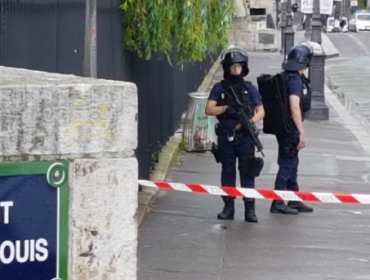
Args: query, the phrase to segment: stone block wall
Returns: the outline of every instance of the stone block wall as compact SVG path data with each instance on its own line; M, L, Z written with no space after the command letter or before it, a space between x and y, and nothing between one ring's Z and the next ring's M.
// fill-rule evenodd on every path
M64 159L69 161L69 229L68 280L136 280L136 269L137 225L134 217L137 206L137 180L138 166L134 151L137 145L137 87L131 83L87 78L4 67L0 67L0 96L1 100L0 115L1 128L0 133L0 163L23 162Z
M266 29L266 22L250 22L245 19L235 19L234 25L232 30L229 30L228 35L229 41L229 45L236 45L244 47L249 51L269 51L273 52L278 51L277 41L278 31L273 29Z

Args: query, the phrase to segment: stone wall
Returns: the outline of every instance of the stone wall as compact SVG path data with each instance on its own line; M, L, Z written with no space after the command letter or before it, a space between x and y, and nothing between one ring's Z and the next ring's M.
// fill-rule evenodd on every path
M76 77L71 75L62 75L14 68L0 67L0 95L1 99L0 114L1 129L0 136L0 159L1 163L65 159L69 161L69 256L68 266L69 280L136 280L136 268L137 226L134 217L137 206L137 162L134 153L137 143L137 87L132 83Z
M229 41L229 45L236 45L244 47L249 51L269 51L273 52L278 50L277 30L273 29L266 29L266 21L249 21L244 18L236 18L234 21L233 29L229 31L228 36Z
M250 0L250 8L257 9L265 9L266 11L266 15L271 14L272 16L275 12L273 9L275 0Z

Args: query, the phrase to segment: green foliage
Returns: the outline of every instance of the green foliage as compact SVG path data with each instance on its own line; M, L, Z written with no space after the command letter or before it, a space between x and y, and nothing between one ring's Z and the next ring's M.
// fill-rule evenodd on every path
M359 8L363 9L367 9L367 0L359 0L358 3Z
M187 139L183 137L180 143L179 144L179 151L181 152L186 151L189 147L189 143L188 139Z
M125 26L124 37L124 46L128 49L134 51L141 57L145 55L145 59L150 59L154 53L167 56L170 61L170 57L174 52L178 63L194 61L202 61L207 54L215 53L219 47L227 47L227 30L232 21L232 17L234 10L234 0L123 0L121 7L123 14L123 22Z

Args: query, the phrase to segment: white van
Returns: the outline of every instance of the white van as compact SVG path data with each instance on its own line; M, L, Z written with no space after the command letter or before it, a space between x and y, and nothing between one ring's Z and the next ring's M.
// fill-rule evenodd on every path
M329 34L333 30L335 25L335 21L334 17L328 17L327 19L326 30ZM345 24L343 28L342 32L348 32L348 21L346 17L341 17L343 18L339 19L338 25L343 19L345 22Z

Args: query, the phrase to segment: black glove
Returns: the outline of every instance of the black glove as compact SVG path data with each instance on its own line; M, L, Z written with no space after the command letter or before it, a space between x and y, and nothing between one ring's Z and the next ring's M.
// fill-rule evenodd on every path
M231 118L235 118L239 116L237 115L239 115L237 110L233 107L231 106L227 106L227 108L225 112L226 116L227 116Z

